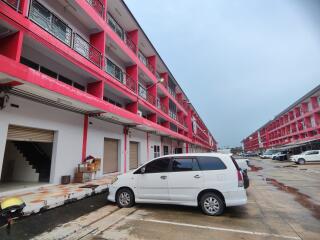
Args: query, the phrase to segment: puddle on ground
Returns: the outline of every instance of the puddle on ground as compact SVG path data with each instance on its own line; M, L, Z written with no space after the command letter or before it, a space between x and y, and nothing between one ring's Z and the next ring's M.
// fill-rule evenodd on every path
M250 167L250 171L253 172L257 172L263 169L262 167L258 167L254 165L250 165L252 164L248 165Z
M313 216L317 219L320 220L320 205L313 203L310 197L310 196L307 195L300 192L299 191L298 189L288 186L282 183L277 181L276 179L271 178L267 178L265 179L267 183L271 184L276 187L280 190L288 193L294 195L294 200L304 207L311 211Z

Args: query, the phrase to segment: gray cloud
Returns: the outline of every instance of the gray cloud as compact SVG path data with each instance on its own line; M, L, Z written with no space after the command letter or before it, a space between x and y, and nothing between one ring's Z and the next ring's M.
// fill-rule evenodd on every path
M178 81L221 146L234 146L239 145L241 140L314 87L320 82L320 1L316 0L205 0L194 1L184 0L126 0L126 2Z

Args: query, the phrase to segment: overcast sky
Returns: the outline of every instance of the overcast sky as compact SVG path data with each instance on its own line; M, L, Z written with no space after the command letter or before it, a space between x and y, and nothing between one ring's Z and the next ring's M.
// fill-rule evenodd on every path
M320 83L320 0L184 0L126 0L127 4L173 74L218 142L220 146L240 146L240 141Z

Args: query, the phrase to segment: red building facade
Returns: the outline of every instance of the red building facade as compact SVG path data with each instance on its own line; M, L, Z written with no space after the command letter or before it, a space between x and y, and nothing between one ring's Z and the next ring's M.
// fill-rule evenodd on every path
M263 150L271 148L280 147L297 143L307 142L316 140L320 140L320 85L319 85L286 109L275 117L275 118L267 123L242 141L243 145L245 151L257 151L263 149Z
M8 142L30 141L24 137L17 140L12 134L18 128L35 133L34 129L51 130L52 154L51 169L56 168L56 172L51 172L50 179L57 183L59 175L72 173L74 166L88 155L93 154L108 161L115 154L107 155L109 146L113 146L119 160L118 167L114 171L125 172L130 166L130 154L136 154L140 164L154 157L171 153L203 151L215 151L217 143L186 95L124 2L120 0L79 0L71 1L59 0L55 1L35 0L0 0L0 120L0 165L0 169L5 176L4 167L10 162L6 157ZM74 161L68 166L63 166L63 162L70 161ZM70 155L65 153L70 150Z

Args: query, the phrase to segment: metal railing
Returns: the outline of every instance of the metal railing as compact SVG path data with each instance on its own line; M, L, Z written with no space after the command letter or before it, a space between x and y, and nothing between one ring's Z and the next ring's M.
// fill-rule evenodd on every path
M90 61L94 64L99 67L101 67L101 63L102 55L98 49L97 49L80 36L76 33L74 33L73 49L81 55Z
M42 5L38 2L34 0L31 1L30 5L29 18L38 25L42 28L61 41L69 46L71 46L72 38L72 29L55 15Z
M21 13L22 11L22 9L21 0L0 0L2 1L8 5L15 10Z
M154 74L155 73L154 68L148 61L147 64L148 65L146 65L149 70Z
M99 0L86 0L89 5L102 17L104 17L104 4Z
M133 80L132 77L127 74L125 74L126 78L125 81L125 85L132 91L136 93L137 92L137 88L136 81Z
M160 103L160 107L162 111L163 112L167 114L168 114L168 108L162 103Z
M135 53L136 53L137 49L137 48L135 44L131 39L127 33L125 33L125 42L128 47Z
M137 88L136 83L129 74L128 74L123 71L118 67L117 66L117 70L114 66L116 66L113 62L111 66L110 60L107 59L109 58L105 58L105 63L106 61L105 68L105 72L106 72L115 78L120 82L123 84L132 91L136 93L137 92Z
M146 100L150 103L155 106L156 104L156 97L152 94L149 92L147 92L147 99Z

